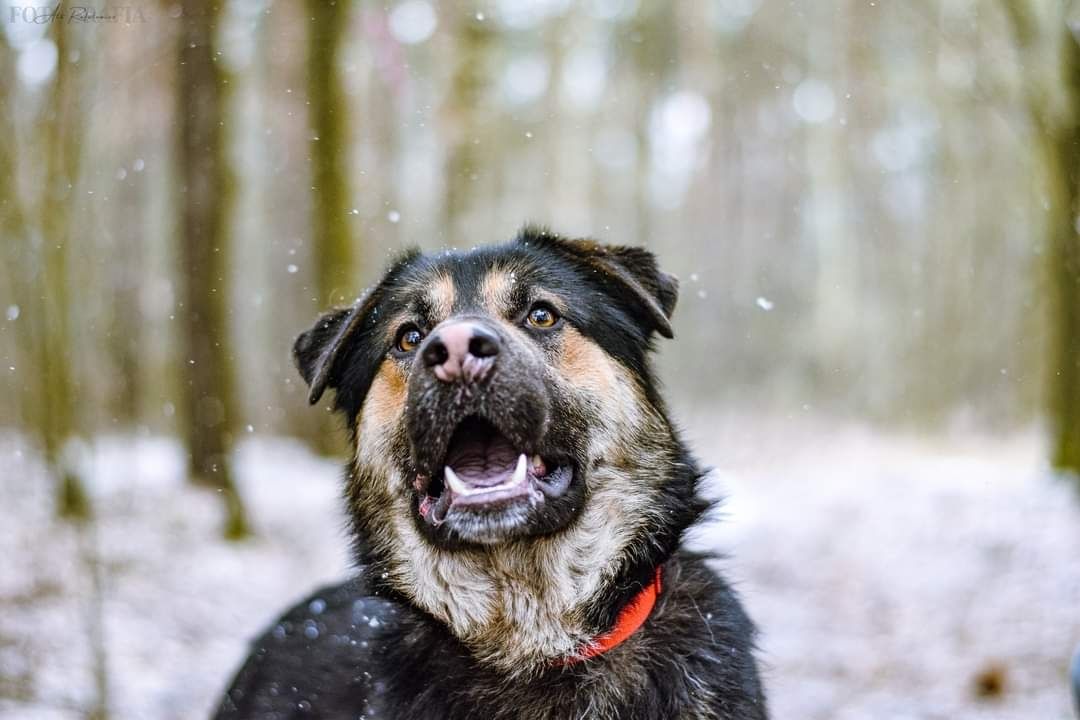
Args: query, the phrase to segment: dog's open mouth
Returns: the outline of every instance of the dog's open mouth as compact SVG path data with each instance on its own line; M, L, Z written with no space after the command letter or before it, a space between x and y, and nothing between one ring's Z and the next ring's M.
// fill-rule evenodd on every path
M476 416L469 416L458 425L450 440L441 470L433 475L417 474L414 485L419 495L419 515L431 525L440 525L453 513L490 513L519 504L539 505L547 499L564 495L573 476L572 465L515 447L493 424Z

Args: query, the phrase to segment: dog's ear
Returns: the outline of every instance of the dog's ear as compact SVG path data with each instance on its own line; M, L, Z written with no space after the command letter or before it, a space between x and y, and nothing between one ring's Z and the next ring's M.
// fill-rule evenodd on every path
M589 239L566 239L552 234L545 230L531 227L523 230L519 237L519 242L549 247L584 264L623 294L636 303L645 313L655 330L668 339L674 336L670 321L678 299L678 280L675 276L660 270L654 254L644 248L603 244Z
M383 295L385 288L421 257L420 250L412 248L399 255L376 286L365 291L351 306L332 309L321 316L313 327L299 335L293 345L294 362L309 388L309 403L316 404L328 387L334 388L338 379L338 370L335 366L352 336L361 329Z
M368 290L352 306L334 308L320 316L312 327L298 336L293 345L293 358L298 370L310 389L308 400L312 404L317 403L327 388L332 386L334 365L349 337L362 322L370 309L375 292Z

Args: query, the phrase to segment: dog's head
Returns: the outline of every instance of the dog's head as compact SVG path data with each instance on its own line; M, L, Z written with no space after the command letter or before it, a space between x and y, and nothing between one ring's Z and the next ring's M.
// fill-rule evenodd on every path
M672 337L669 319L677 299L677 280L659 270L652 254L641 249L562 239L540 230L525 230L513 243L461 252L404 255L355 305L329 312L295 342L295 358L315 403L328 387L336 390L336 406L349 421L355 448L348 490L350 508L369 560L380 563L393 585L469 639L507 611L496 597L509 576L536 571L555 583L552 573L568 572L555 613L576 613L581 634L589 630L580 605L633 564L681 533L691 503L693 481L672 489L672 469L684 460L655 389L647 358L654 334ZM549 650L566 651L567 637L551 641ZM461 596L475 590L471 607Z

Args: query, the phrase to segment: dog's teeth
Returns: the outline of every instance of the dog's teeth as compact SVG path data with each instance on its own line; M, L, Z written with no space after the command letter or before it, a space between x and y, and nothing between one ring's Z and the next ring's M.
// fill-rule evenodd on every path
M537 454L532 457L532 465L535 470L538 470L543 467L543 462L540 456Z
M527 457L523 452L519 457L514 471L510 479L503 483L488 487L471 487L465 484L452 469L450 466L445 466L444 471L445 482L455 496L477 495L506 490L517 487L526 481L528 465Z
M524 482L526 478L528 460L526 456L523 452L519 457L517 464L510 483L511 487L516 486Z
M467 495L472 492L456 474L449 465L444 468L445 479L447 484L454 493L458 495Z

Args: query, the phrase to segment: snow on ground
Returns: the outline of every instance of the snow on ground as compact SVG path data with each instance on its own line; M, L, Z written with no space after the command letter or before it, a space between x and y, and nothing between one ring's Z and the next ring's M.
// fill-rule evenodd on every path
M962 439L947 444L878 435L856 428L813 428L709 419L690 426L703 458L717 468L708 490L726 495L722 521L696 532L695 544L725 551L724 571L735 580L762 631L762 655L774 718L799 720L909 719L1062 720L1071 718L1066 691L1066 658L1080 639L1080 504L1071 489L1046 471L1038 438ZM338 467L289 440L253 438L239 448L237 473L259 535L239 545L218 540L221 517L219 498L182 482L180 449L167 438L104 438L91 453L97 523L82 533L52 518L49 486L29 448L11 435L0 441L0 718L80 718L94 697L93 617L102 616L110 706L114 719L205 718L246 651L247 642L279 611L320 584L348 573L344 521L338 507ZM1000 694L980 699L974 688L981 675L1000 681ZM92 600L95 575L103 598L100 611Z
M0 445L0 457L12 457L0 484L0 555L5 566L0 576L0 718L78 718L94 697L90 642L92 584L88 558L101 557L110 709L114 718L159 720L206 717L245 653L246 645L279 610L320 584L345 575L348 565L344 518L338 507L338 464L317 458L291 440L253 439L238 448L237 473L258 537L239 544L220 542L221 504L214 492L192 488L181 480L181 449L169 439L109 439L100 442L94 454L94 501L99 518L95 537L51 518L50 495L37 464L27 459L24 447Z

